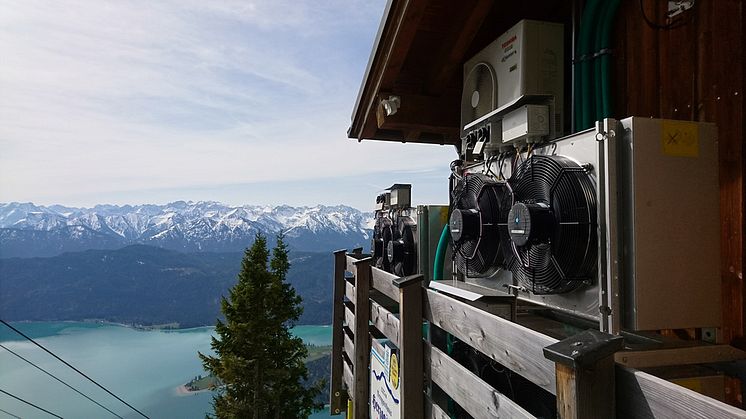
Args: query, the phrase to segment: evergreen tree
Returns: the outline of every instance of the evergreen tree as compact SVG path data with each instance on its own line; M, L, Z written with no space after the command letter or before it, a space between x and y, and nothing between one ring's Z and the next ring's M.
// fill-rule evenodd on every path
M258 233L254 244L245 252L237 284L230 290L229 297L221 300L221 309L225 317L225 322L218 320L216 326L217 337L213 337L212 346L216 356L199 355L205 368L222 382L223 386L213 400L215 416L219 418L247 418L266 419L306 418L314 409L322 407L313 400L321 390L323 383L316 383L307 389L304 385L308 378L305 362L308 353L302 339L293 336L289 330L302 313L301 298L285 279L290 266L287 246L279 235L270 262L266 238Z

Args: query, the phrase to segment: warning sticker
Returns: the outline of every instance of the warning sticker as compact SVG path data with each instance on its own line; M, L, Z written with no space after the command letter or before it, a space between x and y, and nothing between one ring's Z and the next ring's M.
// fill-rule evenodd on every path
M664 154L672 156L687 157L699 157L699 137L698 126L695 122L667 120L662 120L661 138L662 150Z

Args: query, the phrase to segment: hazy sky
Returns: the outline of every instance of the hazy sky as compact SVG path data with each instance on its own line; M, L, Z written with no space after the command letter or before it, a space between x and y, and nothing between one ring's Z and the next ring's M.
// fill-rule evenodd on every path
M14 1L0 1L0 200L89 206L98 203L163 203L175 200L216 200L229 203L312 205L343 203L365 209L372 207L375 193L395 182L412 182L415 202L446 203L448 163L456 156L452 147L355 141L345 138L353 106L385 4L385 0L227 1L182 0L164 1Z

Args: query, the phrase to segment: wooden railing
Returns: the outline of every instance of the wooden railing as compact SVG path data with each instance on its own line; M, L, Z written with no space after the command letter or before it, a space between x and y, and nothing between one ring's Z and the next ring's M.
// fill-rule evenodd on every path
M613 357L621 347L621 338L589 331L561 341L446 295L423 287L421 275L401 278L371 266L372 259L358 249L352 253L335 252L332 356L330 388L330 410L333 415L345 412L348 399L352 401L354 419L369 418L370 359L371 345L379 345L371 336L384 336L399 349L401 388L401 418L449 418L445 410L428 397L424 381L435 384L474 418L534 418L530 413L436 347L423 340L422 325L429 322L558 398L557 409L561 418L633 417L654 418L746 418L746 412L649 374L624 365ZM722 347L729 360L743 357L743 353ZM716 351L708 350L702 357L712 359Z

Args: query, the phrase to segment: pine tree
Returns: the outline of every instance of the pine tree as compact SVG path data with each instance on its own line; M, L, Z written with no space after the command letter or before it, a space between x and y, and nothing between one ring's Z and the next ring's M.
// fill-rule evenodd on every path
M316 383L307 389L304 385L309 375L304 362L308 352L302 340L292 335L290 329L302 313L301 299L290 284L285 281L289 268L288 251L282 236L278 236L270 262L266 238L259 233L254 243L245 253L237 284L230 290L229 297L221 300L221 309L225 317L225 322L218 320L216 326L216 337L212 338L212 346L216 356L199 355L205 368L224 384L213 399L214 413L217 418L254 418L258 419L289 418L306 418L314 409L322 407L313 400L321 390L323 383Z

